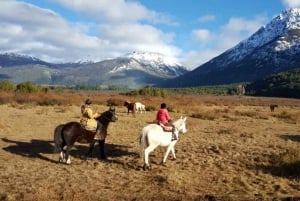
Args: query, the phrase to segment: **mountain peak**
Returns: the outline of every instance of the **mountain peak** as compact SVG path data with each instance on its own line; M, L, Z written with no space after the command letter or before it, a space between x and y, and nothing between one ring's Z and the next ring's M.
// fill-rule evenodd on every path
M300 9L298 8L291 8L289 9L288 9L279 14L277 17L275 17L273 21L278 22L283 22L281 23L285 24L287 29L296 29L300 28Z
M159 53L153 52L135 52L134 50L134 52L126 54L124 57L128 58L132 58L140 62L151 65L151 64L158 65L174 66L182 66L182 65L172 58L166 57L163 55Z
M225 54L228 54L229 59L222 64L225 66L234 61L239 61L244 58L249 54L256 50L255 49L260 47L270 42L278 37L283 36L292 30L300 29L300 9L296 8L292 8L284 11L270 21L267 25L263 26L256 32L247 39L244 40L234 47L226 51Z

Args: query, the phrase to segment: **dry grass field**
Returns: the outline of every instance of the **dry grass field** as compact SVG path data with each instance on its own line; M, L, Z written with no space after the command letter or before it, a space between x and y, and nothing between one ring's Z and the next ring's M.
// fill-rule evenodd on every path
M45 106L34 104L4 103L0 105L0 200L52 201L123 200L258 200L300 200L300 100L290 99L249 97L195 96L182 96L165 98L139 97L124 97L116 95L104 94L100 95L94 94L91 99L101 96L103 100L92 106L98 111L102 112L108 109L104 102L110 98L122 100L128 99L140 101L146 105L158 109L161 102L166 102L171 110L170 114L175 120L182 115L187 117L187 126L188 132L180 137L176 146L177 160L172 160L170 155L165 165L160 164L165 148L157 148L150 156L151 170L143 171L143 162L139 155L139 144L138 139L141 129L146 125L154 120L156 111L148 111L143 114L138 114L134 117L122 106L116 106L119 120L109 125L106 149L108 160L104 161L98 159L99 152L97 144L91 158L85 161L83 157L89 146L85 144L76 143L71 152L72 165L58 164L58 154L53 154L53 132L56 125L74 120L78 121L80 117L79 103L77 98L68 97L68 104ZM272 113L268 106L272 103L280 105Z

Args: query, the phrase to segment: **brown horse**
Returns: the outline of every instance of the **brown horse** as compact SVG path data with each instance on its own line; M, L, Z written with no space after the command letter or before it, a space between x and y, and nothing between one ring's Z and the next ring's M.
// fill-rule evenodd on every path
M59 125L55 128L54 133L55 152L60 152L60 156L59 161L61 162L65 162L69 165L71 163L70 156L70 151L75 142L84 143L89 143L89 149L85 157L89 157L93 150L96 141L94 138L96 131L90 131L83 128L79 122L67 122L69 123ZM114 122L118 119L116 114L115 109L109 108L109 110L101 114L96 120L102 123L102 128L101 133L104 137L104 140L99 140L100 154L100 159L106 159L105 152L105 140L107 133L107 129L110 122ZM66 149L64 149L65 147L66 145Z
M277 104L271 104L270 107L270 111L273 112L274 112L275 108L279 107L278 106Z
M136 110L136 108L135 103L129 102L130 101L125 101L124 104L125 108L126 106L128 110L127 114L131 113L129 112L131 111L133 115L134 116L135 116Z

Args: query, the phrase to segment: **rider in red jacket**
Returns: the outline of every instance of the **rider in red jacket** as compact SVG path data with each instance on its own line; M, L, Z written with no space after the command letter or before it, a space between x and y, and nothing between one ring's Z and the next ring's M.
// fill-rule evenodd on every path
M166 103L162 103L160 109L158 111L156 116L156 120L159 125L162 124L167 126L168 125L173 127L172 132L172 141L175 140L177 140L177 138L174 132L175 130L175 128L173 124L172 125L172 120L168 112Z

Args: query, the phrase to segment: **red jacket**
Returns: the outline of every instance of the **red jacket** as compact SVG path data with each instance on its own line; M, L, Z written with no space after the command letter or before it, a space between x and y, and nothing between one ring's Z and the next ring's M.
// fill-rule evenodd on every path
M168 123L171 119L170 117L167 109L161 109L157 112L156 119L158 123L162 123L164 124Z

